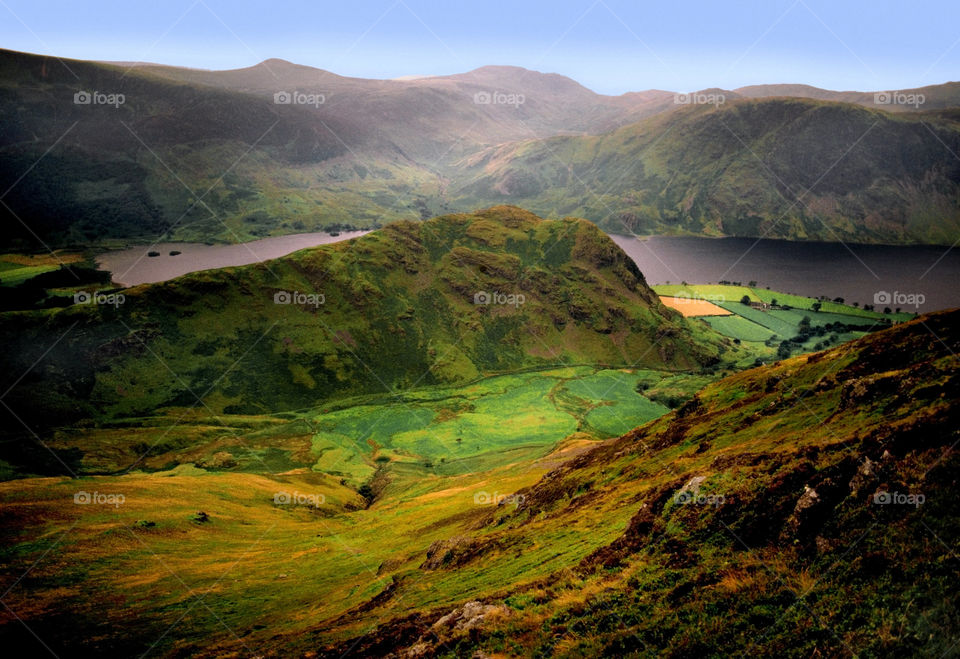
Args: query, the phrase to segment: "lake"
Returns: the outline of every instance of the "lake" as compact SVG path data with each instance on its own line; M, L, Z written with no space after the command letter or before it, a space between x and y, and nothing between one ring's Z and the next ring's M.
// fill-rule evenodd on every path
M347 240L368 233L364 231L351 231L332 236L325 232L306 233L272 237L241 244L211 245L200 243L159 243L103 253L96 258L99 269L111 271L114 281L125 286L165 281L190 272L232 266L245 265L280 257L305 248ZM159 256L146 256L151 251L159 252ZM170 255L170 251L180 251L179 255Z
M927 311L960 306L960 248L948 251L946 247L857 245L734 238L650 237L642 240L632 236L612 235L613 240L633 258L651 285L667 283L716 283L721 279L746 283L756 280L759 286L800 295L842 297L849 303L873 304L875 295L886 291L892 300L879 306L901 307L906 311ZM355 230L334 236L321 232L272 237L237 245L210 245L194 243L160 243L104 253L97 258L100 268L111 271L115 281L127 286L167 280L193 271L248 264L279 257L304 248L347 240L367 233ZM918 309L904 301L893 301L895 295L922 295L925 299ZM158 251L161 256L149 257L147 251ZM168 253L175 250L182 253L174 257Z
M891 303L878 303L879 310L886 306L911 311L918 309L904 300L893 301L895 295L921 295L925 298L918 311L929 311L960 306L960 247L948 251L947 247L865 245L737 238L657 237L641 239L632 236L612 235L613 239L637 264L651 285L668 283L717 283L720 279L745 283L755 280L759 286L799 295L841 297L848 303L875 304L875 296L885 291L891 299Z

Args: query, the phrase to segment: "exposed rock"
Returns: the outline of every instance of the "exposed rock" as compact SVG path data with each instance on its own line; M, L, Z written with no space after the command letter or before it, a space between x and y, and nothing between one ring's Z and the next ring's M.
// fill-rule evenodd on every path
M509 609L502 605L494 605L484 604L478 601L467 602L463 607L455 609L438 620L432 625L431 630L438 633L442 633L447 630L458 631L465 631L482 626L484 622L493 616L509 616Z
M853 478L850 480L849 489L852 496L856 496L863 488L875 480L876 476L876 464L868 457L864 455L864 459Z
M448 539L433 542L428 549L425 561L420 565L420 569L427 570L434 570L462 566L477 557L486 549L500 546L495 541L478 539L465 536L456 536Z

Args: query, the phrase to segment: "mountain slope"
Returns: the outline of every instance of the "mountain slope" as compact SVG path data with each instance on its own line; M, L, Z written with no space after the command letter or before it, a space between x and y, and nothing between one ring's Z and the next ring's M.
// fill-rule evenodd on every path
M791 85L698 92L698 97L724 100L712 124L697 123L710 108L685 106L672 91L652 90L612 96L598 95L566 77L495 65L462 74L401 80L362 80L276 59L232 71L209 71L145 64L125 65L67 60L0 50L0 188L6 191L0 210L0 246L22 251L159 238L194 241L243 242L266 236L341 227L371 228L396 219L419 219L503 201L530 204L544 214L578 214L616 229L756 236L788 207L770 193L783 186L791 201L836 162L824 183L844 176L851 164L836 160L875 121L881 122L858 147L874 164L857 163L838 189L807 199L832 227L828 232L817 220L792 212L772 235L868 241L952 243L956 238L956 130L959 82L904 91L926 95L923 105L875 104L872 93L833 92ZM743 102L743 98L786 94L866 104L870 111L809 101L807 111L786 100ZM79 91L124 95L118 106L73 103ZM752 162L744 145L715 121L721 117L765 163ZM297 102L275 103L274 94L297 92Z
M960 82L949 82L943 84L900 90L886 90L862 92L852 91L833 91L800 84L753 85L736 89L733 93L746 98L792 97L851 103L894 112L912 112L936 110L957 107L960 103Z
M394 219L424 219L448 209L442 196L450 163L483 148L508 141L613 129L644 110L649 99L644 95L601 96L561 76L508 67L488 67L457 76L400 81L349 78L280 60L269 60L247 69L212 71L140 64L129 65L63 60L0 49L0 188L11 188L0 208L1 244L24 250L51 245L102 243L113 238L153 239L163 235L182 240L241 242L268 235L347 225L366 228ZM123 95L118 106L74 103L75 92ZM300 94L290 104L274 103L277 93Z
M202 405L214 413L256 414L308 407L341 397L471 380L485 374L553 364L602 363L672 370L696 370L745 353L724 337L662 305L630 258L593 225L581 220L544 221L515 207L498 207L468 215L449 215L421 223L400 222L350 241L306 250L257 265L198 272L163 283L123 290L123 304L75 304L67 308L1 314L5 374L27 374L4 400L31 428L46 428L90 417L102 420L155 413L158 408ZM17 435L22 426L13 420L5 428Z
M109 65L71 61L67 68L51 58L0 51L0 183L6 192L0 211L3 245L24 249L41 249L43 245L103 243L113 238L155 239L162 235L237 242L280 230L290 233L333 223L352 223L368 227L376 221L418 214L411 210L415 190L427 190L436 177L412 163L386 138L349 113L301 105L276 105L271 98L170 80ZM76 104L74 94L98 92L104 100L116 94L114 104Z
M338 656L349 648L359 655L464 656L476 652L514 656L722 656L745 651L770 656L943 656L960 640L955 583L960 571L955 550L960 527L960 506L955 495L960 414L960 311L937 313L833 349L741 373L708 386L681 409L565 463L505 504L473 516L457 537L430 545L420 566L396 573L389 591L344 617L322 623L307 637L275 639L275 648L288 643L301 651L323 649L320 656Z
M960 233L960 159L960 131L954 120L932 114L891 114L850 105L799 99L734 101L717 106L696 106L656 116L601 136L556 138L513 144L487 150L464 161L464 180L449 193L463 204L509 200L541 212L580 214L612 232L700 234L864 242L951 244Z

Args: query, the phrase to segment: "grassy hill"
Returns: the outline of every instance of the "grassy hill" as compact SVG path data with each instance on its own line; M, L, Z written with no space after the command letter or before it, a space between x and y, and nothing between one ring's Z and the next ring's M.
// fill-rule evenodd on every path
M607 231L642 234L697 234L861 242L951 244L960 233L960 213L955 202L960 184L960 162L953 155L960 147L958 124L947 114L889 113L847 104L811 100L782 98L734 101L718 106L700 105L658 115L601 136L560 137L494 147L463 161L465 171L450 192L451 197L475 203L508 200L542 213L575 214L596 222Z
M955 541L960 510L954 495L960 366L957 312L934 314L828 351L752 370L710 385L682 408L573 459L515 495L516 503L491 510L454 539L430 546L423 563L400 573L387 594L351 616L317 625L314 639L292 641L299 649L325 648L319 656L336 656L352 644L357 654L416 651L426 656L460 656L474 652L520 656L721 656L748 648L760 654L848 656L947 654L958 639ZM342 634L350 639L328 645L324 641Z
M957 311L922 317L839 347L739 373L705 387L675 411L600 445L545 423L558 440L554 445L501 447L467 470L433 468L392 454L368 499L332 475L271 460L268 454L255 470L198 455L170 470L18 480L0 484L0 513L4 520L3 574L14 580L30 566L29 577L12 584L0 622L3 638L27 648L33 639L11 610L61 656L92 653L212 656L245 653L267 656L469 656L726 655L746 648L763 655L943 655L956 643L956 560L951 549L958 530L954 445L959 414ZM569 395L584 396L620 376L601 372L564 384ZM491 396L500 388L523 399L537 380L483 385ZM448 408L458 396L480 406L479 392L453 391L440 395L425 394ZM305 446L313 431L288 429L282 447ZM284 422L261 423L261 441L247 434L251 450ZM509 428L518 411L500 403ZM86 445L108 431L90 428ZM223 437L220 449L241 453Z
M163 409L201 406L212 414L260 414L302 409L344 397L395 392L419 386L461 384L489 374L558 365L601 364L679 372L753 359L750 353L703 325L690 322L661 304L629 257L591 223L574 219L546 221L514 207L498 207L470 214L444 216L425 222L400 222L348 242L318 247L255 265L199 272L162 283L117 291L124 299L118 304L73 304L68 307L0 314L7 387L15 385L4 401L31 429L49 428L87 418L102 423L154 414ZM20 422L11 417L4 429L22 441L30 439Z

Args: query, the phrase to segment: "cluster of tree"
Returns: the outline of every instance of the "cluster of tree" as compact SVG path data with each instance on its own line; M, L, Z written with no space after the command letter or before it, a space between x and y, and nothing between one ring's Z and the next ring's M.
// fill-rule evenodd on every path
M857 331L863 331L867 329L861 324L852 324L836 322L818 326L813 326L809 316L805 316L798 325L798 332L794 337L780 342L777 352L777 359L784 359L790 356L795 348L798 348L814 337L824 338L813 346L813 350L822 350L837 343L841 334ZM891 324L888 319L877 320L877 324L885 326ZM774 336L766 344L772 347L772 342L778 337Z

